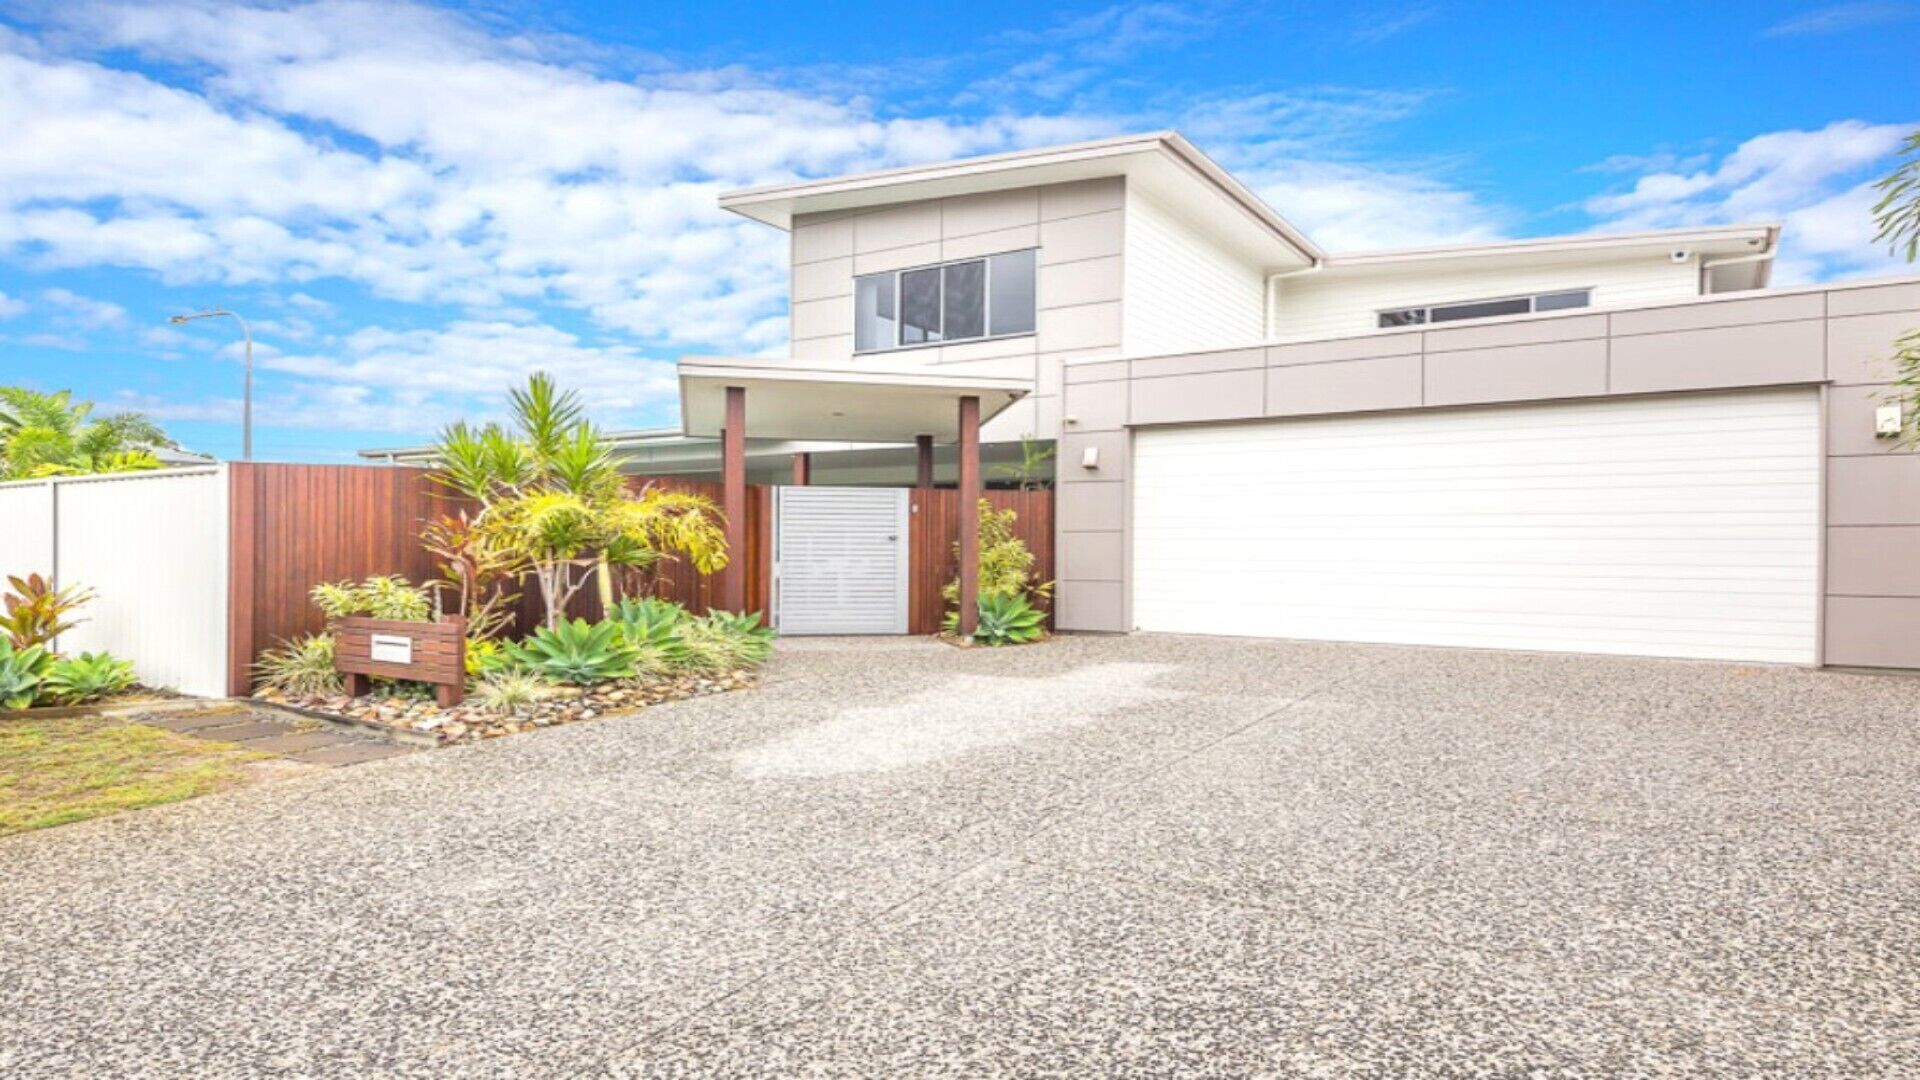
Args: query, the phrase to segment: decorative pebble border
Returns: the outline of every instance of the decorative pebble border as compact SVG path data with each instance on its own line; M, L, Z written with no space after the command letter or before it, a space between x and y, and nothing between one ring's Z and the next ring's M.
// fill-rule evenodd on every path
M611 681L584 688L555 685L543 699L509 713L489 712L472 703L442 710L431 698L405 697L377 693L355 698L323 695L292 697L273 691L257 692L256 700L363 727L385 730L409 743L431 739L441 744L475 741L598 718L610 714L636 712L650 705L754 687L758 680L755 671L742 671L718 675L685 675L649 680Z

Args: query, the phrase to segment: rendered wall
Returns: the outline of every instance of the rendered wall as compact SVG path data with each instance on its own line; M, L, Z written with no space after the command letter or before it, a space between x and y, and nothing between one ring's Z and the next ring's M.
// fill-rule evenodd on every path
M1466 405L1790 385L1822 386L1826 396L1825 515L1822 657L1830 665L1920 668L1920 455L1873 435L1873 418L1895 336L1920 325L1920 280L1740 294L1619 310L1538 316L1441 329L1367 333L1307 342L1080 364L1067 367L1058 488L1058 622L1063 629L1122 631L1131 629L1128 470L1133 426L1403 410ZM1078 464L1087 448L1098 448L1099 468L1087 471Z

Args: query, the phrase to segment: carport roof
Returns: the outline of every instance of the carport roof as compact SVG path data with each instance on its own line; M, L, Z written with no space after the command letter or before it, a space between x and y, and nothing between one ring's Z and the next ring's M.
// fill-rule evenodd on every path
M690 436L719 436L724 421L726 388L739 387L746 389L747 437L885 443L911 442L918 435L931 435L938 442L953 442L959 435L958 407L961 397L979 397L982 424L1032 391L1032 380L945 373L922 368L893 370L878 366L842 367L801 367L783 360L700 357L679 362L683 432Z

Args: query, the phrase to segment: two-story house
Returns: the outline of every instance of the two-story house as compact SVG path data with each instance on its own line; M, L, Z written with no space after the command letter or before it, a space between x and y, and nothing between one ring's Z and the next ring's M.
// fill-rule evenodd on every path
M786 483L799 453L814 485L912 484L921 460L902 416L861 428L859 380L979 381L997 395L981 436L989 479L1034 443L1057 447L1058 626L1077 630L1150 630L1891 667L1920 665L1920 465L1886 434L1902 422L1882 398L1893 337L1920 323L1920 285L1906 280L1767 290L1780 230L1765 223L1340 255L1323 250L1176 133L1157 133L730 193L720 205L791 234L791 343L787 359L754 363L844 382L848 439L747 439L750 479ZM623 435L635 472L714 474L715 443L674 431ZM685 361L686 433L718 430L710 387L730 370ZM790 390L832 410L832 384L795 382Z

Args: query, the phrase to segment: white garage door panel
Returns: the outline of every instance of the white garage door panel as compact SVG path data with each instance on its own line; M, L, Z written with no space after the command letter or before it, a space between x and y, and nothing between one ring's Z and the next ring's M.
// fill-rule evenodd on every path
M1815 653L1820 465L1817 395L1810 391L1771 391L1141 430L1135 439L1134 622L1145 630L1811 663Z

